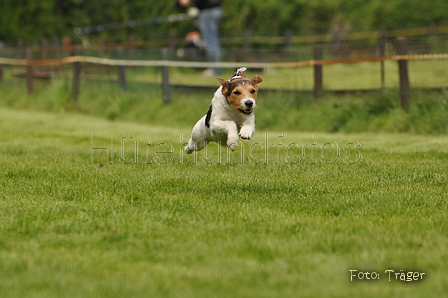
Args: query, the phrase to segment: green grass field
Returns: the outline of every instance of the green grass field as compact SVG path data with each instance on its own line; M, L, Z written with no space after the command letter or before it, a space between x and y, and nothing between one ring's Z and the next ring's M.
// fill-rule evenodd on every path
M127 122L111 122L96 117L58 111L50 113L0 108L0 188L0 297L345 297L443 297L448 295L448 236L447 205L448 139L444 136L367 133L354 134L258 130L252 140L244 141L236 152L230 153L214 144L194 156L181 154L182 143L188 140L191 126L160 126ZM416 281L400 281L400 272L423 272ZM358 272L375 272L377 280L357 280Z

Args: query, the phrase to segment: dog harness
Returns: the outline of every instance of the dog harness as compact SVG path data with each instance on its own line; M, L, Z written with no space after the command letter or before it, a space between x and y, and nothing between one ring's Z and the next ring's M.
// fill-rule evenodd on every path
M212 105L210 105L209 109L206 115L205 122L206 127L209 128L210 126L210 122L212 110Z

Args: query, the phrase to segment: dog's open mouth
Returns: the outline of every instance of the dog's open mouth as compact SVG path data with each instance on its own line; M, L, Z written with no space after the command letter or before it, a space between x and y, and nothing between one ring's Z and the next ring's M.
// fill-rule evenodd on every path
M253 109L239 109L240 112L244 114L249 115L253 112Z

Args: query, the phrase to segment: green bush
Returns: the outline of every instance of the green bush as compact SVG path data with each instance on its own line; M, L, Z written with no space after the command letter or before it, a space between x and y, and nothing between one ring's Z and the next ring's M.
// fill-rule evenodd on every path
M443 0L435 0L428 2L417 0L353 0L349 1L337 0L323 0L319 1L297 0L282 1L272 0L258 1L252 0L223 1L225 15L222 27L223 36L242 36L245 29L257 35L280 35L289 30L296 34L323 34L328 33L338 26L350 31L378 30L384 26L390 29L417 27L426 27L433 23L440 26L447 25L446 11L448 11L448 2ZM0 21L0 40L13 41L23 38L31 40L36 40L46 37L50 38L68 36L75 38L73 28L158 17L181 13L175 6L175 0L161 1L139 0L130 1L120 0L99 0L95 1L81 0L69 0L65 1L45 0L36 1L26 0L20 1L2 0L0 7L2 14ZM127 39L129 33L133 33L138 39L143 40L166 37L169 32L176 32L179 36L196 29L192 22L185 21L174 23L166 23L123 30L110 31L99 34L92 34L91 38L95 39L100 35L113 42Z

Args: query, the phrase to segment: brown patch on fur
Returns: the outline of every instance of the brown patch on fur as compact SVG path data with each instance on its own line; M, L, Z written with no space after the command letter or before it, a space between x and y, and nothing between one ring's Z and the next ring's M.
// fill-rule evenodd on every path
M222 79L217 78L222 86L222 93L226 98L230 106L242 113L248 115L252 113L245 113L244 101L249 99L253 99L254 103L252 110L255 108L255 102L257 98L258 88L257 84L262 82L262 77L256 76L251 79L246 78L236 79L232 81L226 81Z

